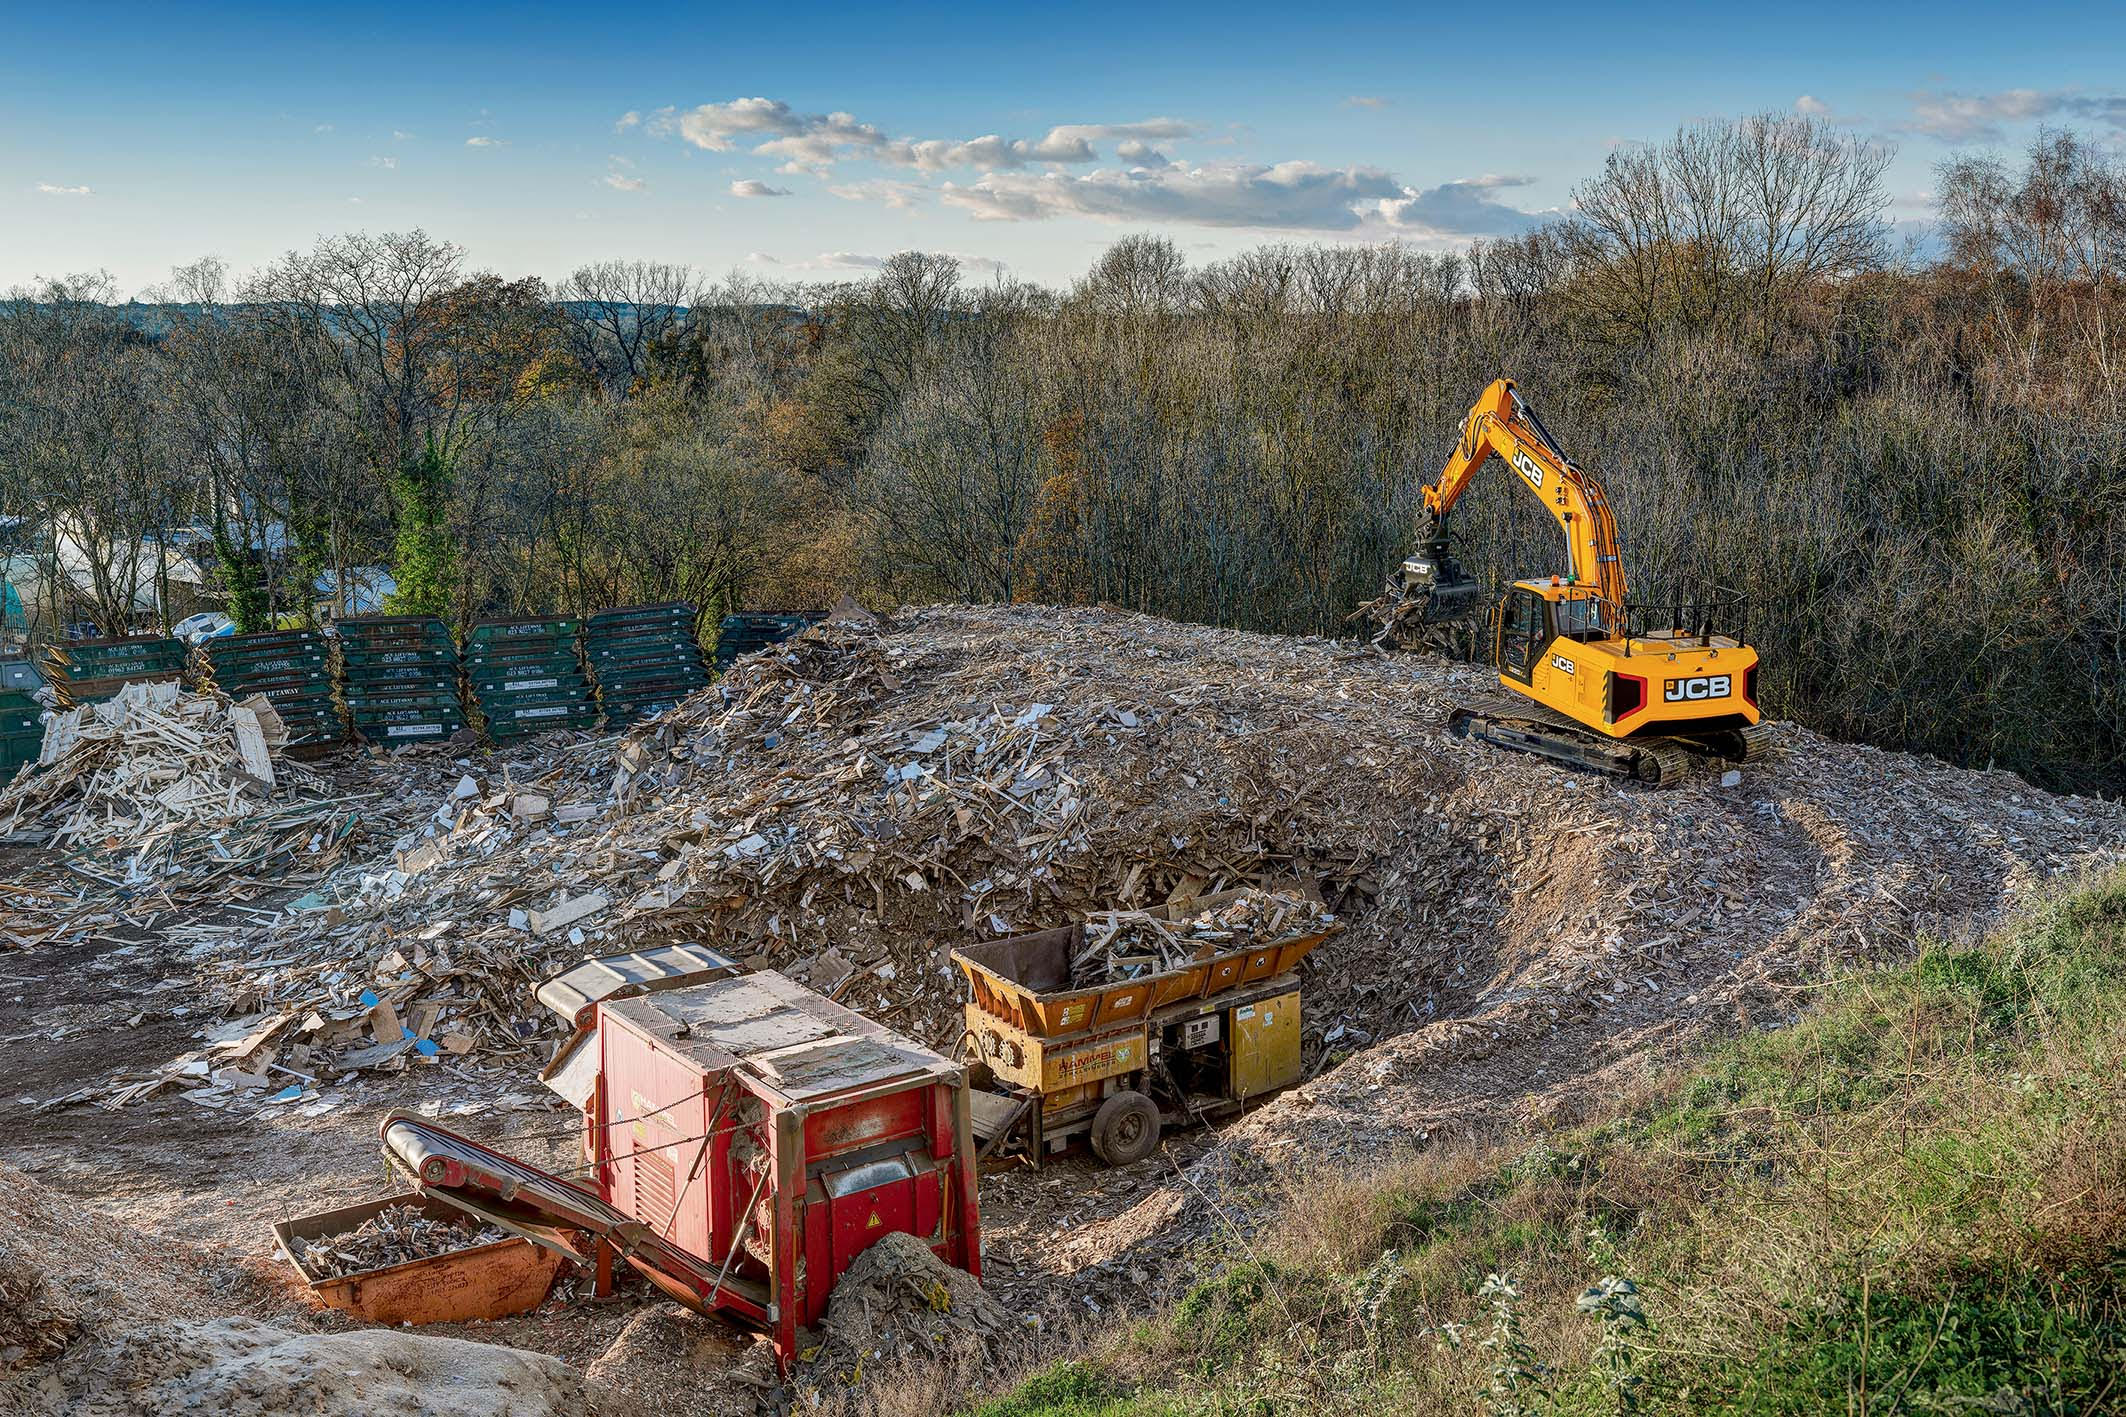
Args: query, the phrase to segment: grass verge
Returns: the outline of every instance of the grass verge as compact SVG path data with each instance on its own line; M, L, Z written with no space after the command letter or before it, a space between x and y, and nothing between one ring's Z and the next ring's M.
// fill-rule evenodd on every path
M1606 1105L1596 1120L1510 1145L1400 1157L1365 1174L1295 1177L1276 1228L1161 1315L975 1409L984 1417L1174 1417L1178 1414L1572 1413L2126 1413L2126 871L2114 871L2023 915L1976 945L1931 947L1910 965L1839 980L1794 1026L1734 1040Z

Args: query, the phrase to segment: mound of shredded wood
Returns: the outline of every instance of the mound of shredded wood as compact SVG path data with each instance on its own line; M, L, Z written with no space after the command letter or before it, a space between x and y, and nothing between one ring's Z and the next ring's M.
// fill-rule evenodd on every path
M2016 891L2126 842L2126 806L2046 794L2013 777L1844 744L1776 724L1771 758L1664 791L1582 775L1448 734L1450 707L1497 684L1478 669L1349 642L1250 635L1104 610L957 606L905 611L886 624L847 614L743 661L717 683L623 740L582 740L469 763L389 856L341 869L264 928L201 924L166 932L222 976L226 1012L254 1023L217 1056L234 1068L249 1045L316 1076L437 1057L542 1058L558 1025L531 997L537 978L582 956L672 942L702 944L791 974L888 1025L948 1048L961 1028L952 947L1238 889L1308 882L1345 927L1307 962L1304 1046L1317 1063L1438 1022L1484 1019L1444 1034L1466 1056L1505 1029L1537 1034L1593 1019L1604 1037L1729 1013L1744 993L1784 990L1995 911Z
M349 1232L296 1242L302 1268L313 1278L340 1277L446 1254L508 1239L508 1235L497 1227L430 1217L417 1205L390 1205Z
M139 1230L0 1165L0 1357L0 1412L72 1417L159 1417L178 1412L260 1417L297 1412L325 1417L365 1417L377 1413L446 1413L468 1417L599 1417L643 1410L572 1372L558 1359L504 1347L392 1330L317 1332L230 1315L285 1312L286 1298L234 1255Z
M866 1248L837 1280L821 1325L820 1342L793 1377L799 1387L827 1391L862 1386L868 1376L891 1383L895 1369L912 1363L957 1368L971 1375L1025 1344L1029 1326L989 1295L972 1275L944 1263L919 1237L894 1231Z

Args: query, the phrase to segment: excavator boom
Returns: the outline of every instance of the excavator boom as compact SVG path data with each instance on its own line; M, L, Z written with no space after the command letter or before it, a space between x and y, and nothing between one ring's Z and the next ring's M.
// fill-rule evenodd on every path
M1519 394L1513 380L1501 378L1488 387L1465 417L1457 444L1442 474L1422 491L1430 527L1416 551L1403 564L1390 592L1400 589L1406 602L1414 603L1420 623L1435 624L1472 615L1482 598L1481 586L1464 572L1451 553L1447 530L1448 514L1491 457L1499 456L1554 516L1565 536L1571 568L1569 584L1592 587L1599 599L1621 612L1626 590L1613 517L1600 482L1566 456Z

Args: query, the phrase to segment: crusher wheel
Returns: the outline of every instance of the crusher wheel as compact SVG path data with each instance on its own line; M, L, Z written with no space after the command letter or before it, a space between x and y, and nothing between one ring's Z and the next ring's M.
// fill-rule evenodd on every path
M1158 1144L1161 1125L1160 1111L1150 1097L1134 1091L1122 1091L1111 1096L1102 1103L1093 1120L1090 1137L1092 1148L1102 1161L1111 1166L1121 1166L1147 1157Z

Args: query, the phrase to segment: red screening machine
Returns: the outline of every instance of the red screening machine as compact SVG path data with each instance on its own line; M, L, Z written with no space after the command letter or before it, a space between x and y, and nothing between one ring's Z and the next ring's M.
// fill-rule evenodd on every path
M892 1230L916 1234L947 1262L980 1276L975 1148L964 1076L959 1065L772 972L596 999L578 1011L580 1030L548 1073L571 1072L586 1116L585 1164L575 1179L543 1171L412 1116L394 1112L381 1127L386 1158L424 1192L607 1272L617 1253L673 1298L705 1312L721 1311L767 1330L785 1365L797 1352L797 1331L821 1318L835 1280L865 1248Z

